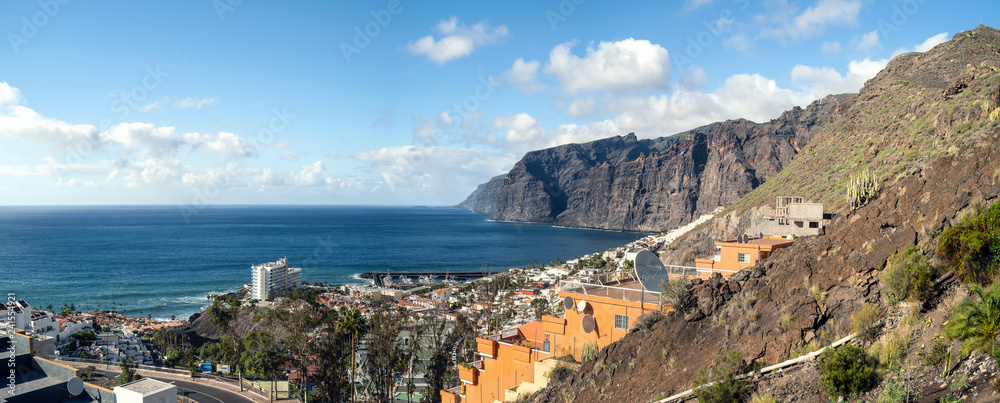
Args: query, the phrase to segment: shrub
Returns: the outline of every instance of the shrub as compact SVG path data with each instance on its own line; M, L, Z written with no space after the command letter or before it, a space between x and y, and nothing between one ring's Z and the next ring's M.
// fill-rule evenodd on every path
M931 351L927 354L923 356L923 363L927 366L935 367L943 363L949 350L948 345L939 341L932 346Z
M698 398L699 402L734 402L743 401L750 392L750 379L741 376L752 369L743 359L743 354L734 350L727 350L720 353L714 366L708 369L703 368L699 370L694 382L695 393Z
M915 246L910 246L901 253L897 252L890 257L888 265L881 275L881 280L891 303L893 303L911 298L917 301L922 301L929 296L933 286L934 271L929 264L926 257Z
M750 400L750 403L777 403L778 401L776 397L773 394L764 392L766 393L761 393L753 395Z
M908 402L910 397L909 388L902 376L897 376L893 378L879 394L875 401L877 403L904 403Z
M875 343L870 350L871 355L877 360L880 365L891 370L900 363L910 342L910 328L904 327L899 330L887 335Z
M864 303L860 309L852 314L852 332L858 333L858 336L864 341L869 341L873 339L877 331L876 325L881 317L881 310L878 305L869 303Z
M875 372L872 368L874 363L864 350L860 347L852 345L846 345L835 349L830 349L821 354L818 368L820 375L820 385L824 392L832 398L845 397L868 390L873 384Z
M582 361L586 362L587 361L595 360L600 350L596 343L592 342L585 345L582 352L581 357Z
M657 323L662 320L665 316L662 312L658 311L652 311L641 314L638 318L637 323L637 327L644 330L649 330Z
M969 288L975 296L959 303L954 309L951 317L945 326L945 332L948 337L964 341L961 351L962 356L976 350L991 354L996 350L996 341L1000 328L1000 283L997 283L987 290L977 284L970 284Z
M677 279L669 281L663 280L659 286L659 290L664 303L669 304L679 311L682 311L687 308L691 301L688 297L690 293L690 278L682 277Z
M852 211L860 208L878 197L880 191L877 179L877 175L872 171L865 171L855 177L851 178L847 186L847 199Z
M942 234L938 244L938 251L943 261L960 275L965 282L988 283L993 277L1000 262L1000 215L1000 203L996 203L988 208L973 216L966 217L960 223L945 230Z

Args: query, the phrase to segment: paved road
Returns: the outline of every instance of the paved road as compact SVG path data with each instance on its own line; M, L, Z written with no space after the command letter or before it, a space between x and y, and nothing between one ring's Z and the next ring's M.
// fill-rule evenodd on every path
M150 378L177 385L179 394L187 397L202 403L255 403L249 399L232 392L189 381L183 381L164 378L159 378L154 376ZM101 370L97 370L100 374L113 378L119 376L121 372Z

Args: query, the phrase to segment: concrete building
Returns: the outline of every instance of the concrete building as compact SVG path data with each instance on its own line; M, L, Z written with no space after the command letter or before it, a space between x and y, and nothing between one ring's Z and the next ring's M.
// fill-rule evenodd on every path
M148 378L142 378L142 379L128 383L124 385L113 387L116 403L177 403L177 386L175 385Z
M748 239L744 242L733 240L716 242L717 253L712 257L695 259L695 264L699 277L706 278L716 271L724 276L728 276L748 267L755 265L760 260L765 259L776 250L788 247L794 243L792 239L765 237L761 238Z
M82 382L78 379L80 375L80 370L49 360L43 357L51 347L52 338L46 337L42 339L32 337L23 330L0 326L0 354L8 364L3 367L9 368L11 372L5 372L5 385L3 398L9 403L66 402L116 402L113 391L90 383ZM82 386L79 390L73 390L72 383L76 383L77 387Z
M830 221L824 216L824 205L820 203L806 203L803 197L777 196L773 214L766 214L762 223L747 231L750 234L759 234L765 236L775 236L782 237L790 235L795 236L812 236L819 235Z
M298 286L301 282L301 269L297 268L289 268L287 258L283 258L274 262L270 262L252 266L251 298L262 301L271 300L276 296L288 291Z

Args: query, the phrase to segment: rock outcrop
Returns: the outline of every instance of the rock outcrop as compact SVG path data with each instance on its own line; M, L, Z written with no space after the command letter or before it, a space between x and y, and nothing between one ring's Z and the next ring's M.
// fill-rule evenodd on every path
M810 140L839 104L854 96L845 94L818 100L804 109L797 107L766 123L759 124L742 119L716 123L668 137L639 140L633 133L583 144L570 144L528 153L507 174L497 192L493 220L550 223L563 226L636 231L658 231L679 226L702 214L732 203L783 169ZM482 186L461 206L487 212L489 196L497 184L495 178Z
M472 210L478 213L493 214L496 209L497 196L506 176L507 175L499 175L494 177L489 181L478 186L476 190L472 193L462 202L454 207Z

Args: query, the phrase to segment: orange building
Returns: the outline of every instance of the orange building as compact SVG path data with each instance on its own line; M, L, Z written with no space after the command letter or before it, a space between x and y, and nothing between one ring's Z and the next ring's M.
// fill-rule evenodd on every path
M511 401L522 395L536 391L547 384L547 374L559 362L581 361L585 347L602 349L627 334L642 313L666 309L659 300L659 293L646 290L638 280L631 269L561 282L558 295L563 298L564 313L560 316L543 315L542 319L486 338L477 338L477 354L480 359L467 366L459 366L459 373L462 385L440 392L444 403Z
M764 238L747 239L743 242L735 241L722 241L716 242L717 254L712 257L695 259L695 265L698 270L699 277L708 277L714 272L718 272L724 276L733 274L743 269L754 265L760 260L765 259L776 250L791 246L795 241L785 238L762 237Z

